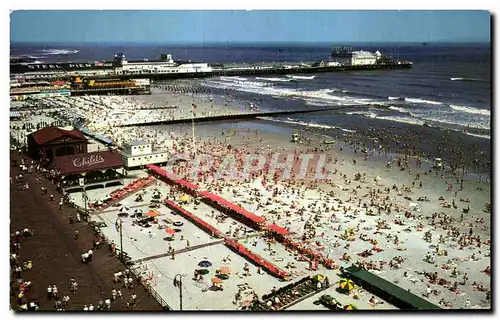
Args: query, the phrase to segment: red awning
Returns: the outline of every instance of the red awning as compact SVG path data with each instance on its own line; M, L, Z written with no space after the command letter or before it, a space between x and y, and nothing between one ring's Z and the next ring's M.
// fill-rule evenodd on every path
M252 252L244 246L233 240L226 238L225 240L225 244L235 249L241 254L253 262L262 267L273 275L277 277L282 277L280 278L287 277L288 273L280 269L276 266L270 262L266 260L260 256Z
M266 227L268 229L274 231L279 234L284 236L289 234L292 232L290 232L284 228L275 224L271 224Z
M196 185L185 180L184 180L180 179L182 180L178 180L175 182L185 187L190 189L195 190L199 189L200 188Z
M195 215L181 207L172 201L170 200L165 200L165 204L171 209L177 212L185 218L191 221L196 225L202 229L206 231L212 235L223 236L223 233L211 225Z
M256 223L262 223L266 220L265 219L250 212L231 202L207 191L203 191L199 192L200 195L209 199L216 202L221 205L236 212L237 213L242 215Z

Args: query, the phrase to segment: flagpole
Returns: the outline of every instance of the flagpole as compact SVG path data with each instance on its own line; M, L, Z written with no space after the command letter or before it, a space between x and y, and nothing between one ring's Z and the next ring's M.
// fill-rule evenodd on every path
M195 136L195 132L194 119L194 103L192 103L192 142L194 155L196 155Z

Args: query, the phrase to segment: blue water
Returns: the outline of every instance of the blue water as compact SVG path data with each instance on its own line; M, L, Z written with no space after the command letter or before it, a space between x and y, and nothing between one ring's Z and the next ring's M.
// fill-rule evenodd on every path
M467 129L469 133L486 138L490 136L491 118L491 49L489 45L435 45L360 44L351 46L358 50L379 51L400 60L414 61L413 69L397 70L387 70L316 74L314 79L300 78L291 79L285 76L195 79L189 80L210 87L231 91L233 95L261 101L267 106L296 107L347 105L364 105L343 111L343 115L352 120L350 124L346 123L346 117L337 117L339 113L297 116L292 119L306 124L313 123L335 126L341 124L349 128L360 122L373 123L377 121L382 125L389 123L421 126L426 125L460 131ZM222 46L187 46L87 45L83 46L69 45L31 45L13 44L11 48L11 56L29 55L42 62L111 60L115 52L122 52L130 59L157 59L162 52L172 53L174 59L221 63L240 62L279 61L283 62L314 61L328 58L332 46L322 45L301 46L297 45L264 46L254 45ZM286 99L274 100L272 96L280 96Z

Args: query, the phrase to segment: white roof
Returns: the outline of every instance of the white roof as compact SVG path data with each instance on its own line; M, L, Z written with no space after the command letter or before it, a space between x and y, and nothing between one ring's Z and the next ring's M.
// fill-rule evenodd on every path
M142 140L134 140L136 141L132 141L128 143L128 145L133 146L149 145L152 144L148 141Z
M376 57L372 52L364 51L354 51L353 54L353 56L357 58L361 58Z

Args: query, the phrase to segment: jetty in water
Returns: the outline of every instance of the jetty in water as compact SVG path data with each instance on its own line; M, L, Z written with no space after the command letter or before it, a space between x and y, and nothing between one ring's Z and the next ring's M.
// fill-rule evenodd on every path
M233 113L224 115L208 116L189 118L183 118L167 120L150 121L138 123L125 123L118 126L122 127L141 126L163 125L178 124L191 123L194 121L195 123L208 122L233 121L238 121L258 118L263 117L272 117L299 114L313 113L329 111L336 111L344 108L366 106L357 104L358 105L346 105L323 108L282 111L272 111L248 113Z

